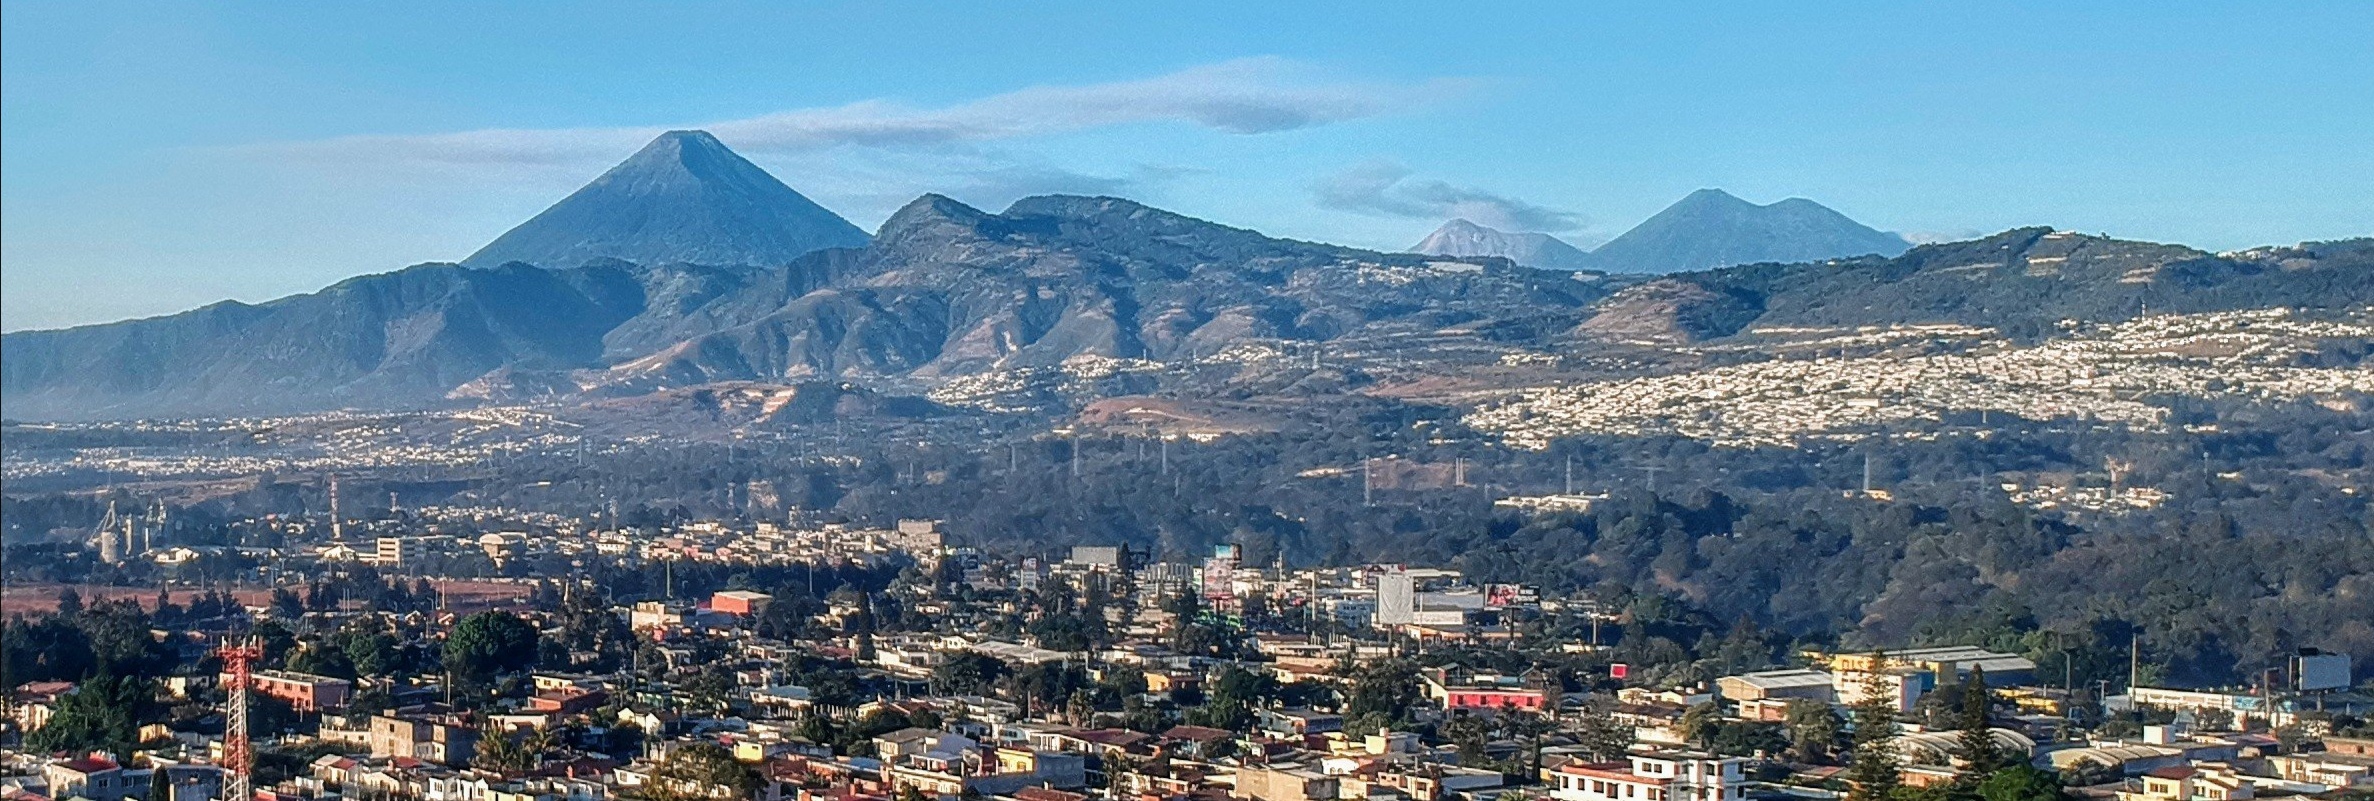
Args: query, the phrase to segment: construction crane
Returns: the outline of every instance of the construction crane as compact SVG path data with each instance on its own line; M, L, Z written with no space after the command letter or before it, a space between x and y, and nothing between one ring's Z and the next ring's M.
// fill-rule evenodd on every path
M224 670L229 676L226 689L228 693L223 768L225 772L223 801L251 801L253 797L252 776L255 764L249 728L249 708L253 664L264 657L261 639L251 636L243 640L228 642L215 652L224 660Z

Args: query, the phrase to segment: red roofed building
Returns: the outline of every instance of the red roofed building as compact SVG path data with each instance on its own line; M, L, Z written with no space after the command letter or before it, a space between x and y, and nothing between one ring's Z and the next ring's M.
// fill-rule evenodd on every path
M45 726L54 713L59 698L74 691L77 687L73 682L49 681L45 682L32 682L21 685L13 691L11 710L21 732L30 733Z
M97 801L123 801L128 798L144 798L150 789L151 771L147 769L126 769L106 755L95 752L85 757L52 762L42 767L50 798L72 798L77 796Z

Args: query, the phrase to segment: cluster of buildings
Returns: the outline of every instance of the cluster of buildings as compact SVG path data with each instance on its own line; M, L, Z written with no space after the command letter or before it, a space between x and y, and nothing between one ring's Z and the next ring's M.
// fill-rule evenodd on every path
M801 528L762 521L743 529L708 520L672 528L655 537L622 530L563 526L497 531L473 535L389 533L365 542L330 541L315 548L312 555L326 562L350 561L372 564L384 570L402 570L428 559L464 552L479 552L499 566L525 558L544 556L613 558L655 562L679 560L721 564L876 563L900 554L937 557L944 543L937 521L905 520L886 530L827 523Z
M517 454L565 452L578 448L582 440L576 428L543 411L517 406L491 406L451 411L403 412L336 411L287 417L190 420L145 420L60 423L11 423L32 429L124 436L158 433L196 434L195 439L232 438L244 444L236 448L81 448L59 458L10 459L0 467L0 476L13 481L89 471L154 480L285 474L472 467Z
M448 550L475 548L500 561L559 549L603 558L749 564L910 559L939 567L880 594L838 593L799 602L807 629L782 625L772 593L743 589L620 603L611 611L635 638L633 663L599 675L543 668L507 679L496 696L458 703L450 676L340 678L281 669L255 671L251 690L297 713L294 728L259 733L257 743L282 756L245 801L608 801L612 800L907 801L923 797L1034 801L1729 801L1833 798L1841 788L1836 765L1793 762L1774 746L1726 747L1692 731L1708 722L1778 730L1806 705L1837 710L1878 698L1906 719L1895 737L1908 785L1955 779L1958 733L1919 725L1927 696L1980 671L1999 692L1991 733L2000 751L2073 774L2102 773L2098 801L2227 801L2374 789L2374 743L2312 731L2296 702L2264 696L2135 687L2109 700L2109 710L2168 720L2123 737L2071 733L2077 698L2023 656L1963 646L1796 654L1790 667L1739 673L1688 686L1641 686L1616 664L1597 675L1574 676L1566 659L1605 660L1600 642L1541 642L1526 623L1555 615L1620 625L1623 615L1518 585L1472 583L1455 570L1395 564L1290 570L1223 546L1195 563L1155 562L1122 546L1078 546L1061 559L1004 559L949 545L937 522L908 520L888 527L687 524L648 538L503 532L471 538L391 534L347 555L339 540L306 553L324 565L347 559L388 568L427 564ZM148 725L134 754L0 752L0 801L221 801L227 748L219 714ZM1365 667L1424 654L1459 656L1415 660L1400 718L1360 722L1346 701ZM1039 639L1028 624L1052 604L1101 614L1111 635L1085 646ZM8 709L18 736L48 726L74 684L47 681L13 688ZM1261 702L1224 721L1185 714L1249 673L1300 702ZM442 610L403 614L406 647L434 650L460 617ZM2296 666L2301 689L2350 687L2348 658L2316 654ZM205 708L229 676L174 676L163 684L177 708ZM347 606L285 623L310 637L383 612ZM1185 649L1174 635L1191 625L1225 633L1238 647ZM872 605L896 602L912 625L875 631ZM558 625L551 610L520 610L534 625ZM950 670L998 666L968 682ZM1028 682L1073 682L1050 695ZM157 634L187 648L191 632Z
M2299 357L2326 342L2374 339L2374 324L2303 319L2281 308L2177 315L2151 315L2120 323L2077 326L2041 343L2024 346L1988 331L1920 331L1921 339L1950 339L1956 347L1905 352L1863 344L1818 349L1798 358L1787 347L1771 358L1670 374L1540 387L1471 413L1466 423L1521 447L1542 448L1558 438L1584 433L1631 434L1670 433L1732 446L1792 446L1802 439L1860 438L1879 428L1908 424L1934 425L1952 414L1998 413L2030 420L2074 419L2147 428L2161 426L2167 410L2138 398L2180 395L2203 397L2226 395L2275 400L2315 398L2337 402L2374 392L2374 373L2354 367L2301 367ZM1837 334L1870 340L1889 329Z

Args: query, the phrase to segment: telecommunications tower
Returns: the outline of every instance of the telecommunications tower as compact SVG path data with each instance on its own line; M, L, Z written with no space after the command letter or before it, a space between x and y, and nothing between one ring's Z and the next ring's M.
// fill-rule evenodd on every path
M253 663L262 659L263 651L260 638L250 637L223 645L216 653L224 660L224 670L228 675L225 743L222 768L225 772L223 801L250 801L253 797L252 776L255 763L249 728L249 706Z

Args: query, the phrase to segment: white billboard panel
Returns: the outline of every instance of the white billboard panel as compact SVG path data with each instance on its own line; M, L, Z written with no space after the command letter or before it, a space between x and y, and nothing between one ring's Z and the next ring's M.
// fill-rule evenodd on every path
M2353 684L2350 655L2344 654L2315 654L2295 657L2296 688L2303 691L2346 689Z

